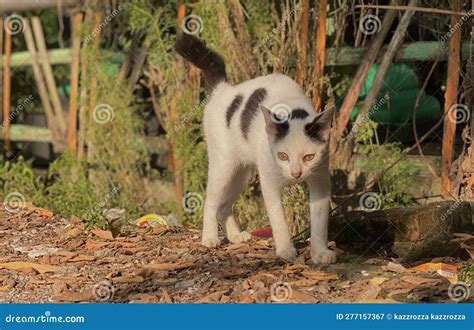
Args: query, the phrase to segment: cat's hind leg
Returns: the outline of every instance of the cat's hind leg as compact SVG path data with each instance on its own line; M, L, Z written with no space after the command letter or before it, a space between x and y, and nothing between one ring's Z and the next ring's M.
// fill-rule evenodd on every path
M250 177L250 173L248 169L237 166L235 163L214 161L209 167L208 177L208 181L204 211L202 245L209 247L217 247L220 243L218 236L218 220L222 222L224 229L229 240L234 243L248 240L251 236L246 232L241 232L238 224L233 215L232 210L233 204L245 187Z
M230 242L235 243L240 243L249 240L251 237L250 232L242 231L233 213L233 205L240 195L246 188L251 177L252 172L250 168L244 167L239 167L234 173L230 180L226 189L226 194L222 195L220 206L218 210L218 219L222 221L223 227L225 231L226 235Z

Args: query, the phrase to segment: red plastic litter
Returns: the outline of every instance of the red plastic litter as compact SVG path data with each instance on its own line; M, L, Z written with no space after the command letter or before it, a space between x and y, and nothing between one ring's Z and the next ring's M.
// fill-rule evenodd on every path
M259 229L255 231L251 232L251 235L255 237L266 238L272 237L272 230L270 226L268 226L261 229Z

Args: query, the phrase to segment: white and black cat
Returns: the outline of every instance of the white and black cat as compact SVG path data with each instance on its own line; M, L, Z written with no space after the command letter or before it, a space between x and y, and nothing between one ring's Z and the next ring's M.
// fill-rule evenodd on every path
M218 221L222 222L227 238L234 243L243 242L251 237L249 233L241 231L232 211L233 204L246 187L254 169L258 170L261 187L272 229L278 256L291 261L298 253L292 244L281 201L281 190L286 184L306 181L309 187L310 195L311 240L311 256L314 263L331 263L336 261L335 252L327 248L327 238L330 195L330 185L328 167L328 141L333 113L332 109L318 114L299 86L290 77L280 74L273 74L256 78L234 86L227 82L224 62L218 54L211 50L199 39L191 35L179 33L175 49L181 56L202 70L204 77L209 100L205 108L203 121L209 161L207 190L204 211L202 244L208 247L217 247L220 243L218 236ZM281 109L286 109L287 113L282 116Z

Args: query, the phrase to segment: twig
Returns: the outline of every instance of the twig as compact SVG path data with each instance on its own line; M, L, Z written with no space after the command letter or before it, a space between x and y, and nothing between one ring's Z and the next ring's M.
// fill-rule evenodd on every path
M71 90L70 94L69 113L68 137L67 140L68 148L75 152L77 147L77 105L78 83L79 72L80 52L80 33L79 35L83 14L80 12L76 12L73 18L73 22L72 51L70 88Z
M432 74L438 63L437 59L433 64L417 96L413 112L413 118L412 123L413 131L417 147L418 147L418 151L422 160L435 180L439 180L440 178L435 171L424 154L420 144L418 134L416 128L416 112L419 105L419 102L422 95Z
M23 31L27 48L31 55L33 72L41 102L46 118L47 122L47 126L52 134L53 142L53 148L57 150L59 142L65 138L64 137L59 128L57 118L53 110L50 99L38 59L35 46L33 35L31 29L30 22L25 18L24 25L24 29Z
M396 10L417 11L421 12L436 13L451 15L458 16L468 16L470 12L463 12L458 10L456 11L448 10L444 9L430 8L421 7L408 5L409 6L393 5L369 5L364 4L360 5L356 5L355 8L363 8L361 9L368 8L389 9Z
M316 34L315 47L315 60L313 76L314 83L313 90L313 105L317 112L321 112L322 96L323 81L325 60L326 34L327 3L327 0L323 0L319 2L319 9L318 22Z
M40 18L36 16L31 19L33 31L38 49L39 61L43 70L44 75L47 87L51 100L53 108L58 124L59 129L62 135L66 135L66 122L64 117L60 100L51 65L47 52L44 33L43 34Z
M10 65L11 59L12 41L12 37L10 32L10 20L8 17L5 22L6 29L4 49L5 55L4 63L3 94L3 138L5 147L8 153L11 151L10 133L10 114L11 82L11 69Z

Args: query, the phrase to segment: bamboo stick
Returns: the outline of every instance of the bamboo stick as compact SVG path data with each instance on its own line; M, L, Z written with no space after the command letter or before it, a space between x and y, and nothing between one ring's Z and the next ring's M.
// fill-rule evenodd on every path
M301 0L300 21L300 25L301 27L299 35L298 46L299 50L298 53L298 57L296 65L296 81L299 85L303 87L306 79L307 65L308 41L309 14L309 0Z
M97 71L94 69L89 69L90 75L89 105L88 107L89 111L86 130L87 132L87 156L88 162L92 161L94 153L94 146L92 142L92 129L91 131L92 123L92 114L94 109L96 105L96 95L97 75ZM97 52L100 45L100 29L99 29L102 18L102 14L99 10L94 13L93 33L92 38L92 56L95 57L97 56ZM87 65L91 65L88 62ZM119 76L119 81L121 79Z
M61 102L59 96L52 68L48 58L47 50L45 40L45 38L41 24L40 18L36 16L31 19L33 32L38 50L37 54L39 59L39 62L42 68L46 83L47 88L50 96L51 102L57 121L60 132L64 137L66 134L66 123L62 108Z
M313 104L316 111L321 112L322 96L323 81L325 61L326 32L327 4L328 6L327 0L321 0L319 3L319 11L317 29L316 33L315 48L315 63L313 75L314 86L313 87Z
M4 46L5 60L3 68L4 77L3 80L3 98L2 102L3 106L3 131L2 129L4 144L7 152L11 152L10 131L10 117L11 77L11 69L10 64L12 45L12 38L10 33L8 32L10 24L10 20L8 17L5 22L5 42Z
M447 83L445 95L444 112L445 113L442 149L442 169L441 173L442 183L442 192L444 195L448 195L451 189L451 182L449 176L449 171L452 163L453 155L453 149L456 127L455 114L448 112L452 111L456 111L456 106L459 80L460 56L461 30L461 18L456 15L452 15L451 20L451 26L459 26L459 28L454 31L449 40L449 47L450 53L448 62L447 79ZM461 8L461 0L453 0L452 5L453 11L459 11Z
M58 126L57 118L54 113L51 104L48 92L45 83L42 71L41 70L36 51L33 36L30 25L29 20L25 19L24 24L24 29L23 31L27 48L31 55L33 72L43 109L46 117L47 123L47 127L51 130L53 138L54 143L56 144L64 138Z
M383 42L389 31L396 14L396 10L388 10L385 15L380 30L374 38L363 59L349 88L349 92L345 98L340 110L340 114L338 122L338 131L337 138L342 138L345 129L349 120L350 113L356 103L368 72L375 60L382 46ZM396 0L392 0L392 3L396 3Z
M77 148L77 132L76 128L77 124L77 105L78 83L79 73L80 51L80 33L79 35L83 14L80 12L76 12L73 17L72 36L72 59L71 63L70 92L69 115L68 130L67 144L69 149L75 152Z

